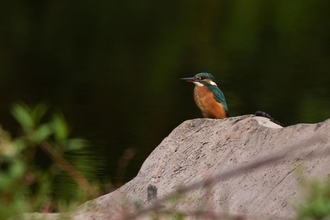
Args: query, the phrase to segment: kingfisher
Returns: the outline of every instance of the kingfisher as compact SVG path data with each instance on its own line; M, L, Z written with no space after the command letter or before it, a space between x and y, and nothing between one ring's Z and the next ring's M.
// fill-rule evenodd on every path
M214 76L209 73L203 72L195 75L194 77L182 78L181 79L195 84L194 93L194 100L196 104L199 108L205 118L220 119L224 118L229 117L229 111L224 94L217 86Z

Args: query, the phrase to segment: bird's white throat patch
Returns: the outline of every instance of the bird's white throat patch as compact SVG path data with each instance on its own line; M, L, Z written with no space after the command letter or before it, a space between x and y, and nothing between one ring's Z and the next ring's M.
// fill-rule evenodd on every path
M197 86L201 86L199 87L204 86L203 84L197 81L192 82Z

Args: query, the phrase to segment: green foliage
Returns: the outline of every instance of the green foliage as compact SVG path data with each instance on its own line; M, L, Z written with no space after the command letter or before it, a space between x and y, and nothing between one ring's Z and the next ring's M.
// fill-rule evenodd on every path
M36 106L35 108L31 108L26 105L25 103L17 103L13 105L11 112L14 117L16 120L20 125L24 132L28 134L29 133L33 131L40 122L42 118L48 109L48 108L49 107L42 103L37 105Z
M15 139L11 139L10 134L0 129L0 219L6 218L12 215L24 212L40 212L65 211L70 210L87 199L96 197L100 192L99 185L96 181L96 171L100 168L100 163L96 160L88 149L88 142L80 138L70 138L70 130L63 115L59 113L52 115L51 120L47 121L46 118L48 106L44 104L39 104L32 108L23 103L13 105L11 112L13 116L20 126L21 131L21 135Z
M69 133L69 129L67 125L63 115L58 114L53 116L52 127L53 127L55 140L60 142L66 140L68 137Z
M315 180L309 183L305 184L304 188L307 193L306 197L305 198L305 202L297 207L297 219L316 219L314 220L323 219L330 219L330 180L329 178L327 182L323 184L318 181Z

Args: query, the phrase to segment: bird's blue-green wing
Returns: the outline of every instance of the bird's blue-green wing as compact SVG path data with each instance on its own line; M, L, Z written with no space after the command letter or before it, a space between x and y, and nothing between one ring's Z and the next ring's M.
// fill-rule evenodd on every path
M212 92L214 94L214 98L215 98L217 102L221 103L224 107L227 117L229 117L229 111L226 101L224 94L222 92L218 87L214 86L210 86L210 88L209 88Z

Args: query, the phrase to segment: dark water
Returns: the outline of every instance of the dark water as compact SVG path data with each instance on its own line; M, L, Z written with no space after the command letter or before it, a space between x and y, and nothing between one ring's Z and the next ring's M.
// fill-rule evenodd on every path
M286 125L302 122L318 122L329 118L330 106L330 45L329 41L330 33L329 1L321 0L311 7L304 1L288 5L286 1L267 2L259 1L252 5L230 1L167 1L161 2L145 1L141 3L114 0L93 2L40 1L28 2L4 1L0 3L1 12L0 27L0 124L15 136L17 132L17 125L9 114L11 104L21 100L30 105L44 101L49 103L52 111L62 110L72 128L72 135L88 139L97 158L106 162L99 176L114 178L118 169L118 162L125 149L135 148L137 153L129 164L125 176L125 181L134 177L147 156L174 128L185 120L202 116L192 100L193 85L178 80L203 71L213 73L227 100L231 116L253 113L258 110L265 111Z
M140 96L141 92L141 88L125 88L124 90L107 86L109 82L101 82L91 85L80 85L73 81L64 81L58 85L55 80L53 86L50 79L45 86L41 81L37 86L34 82L26 83L17 79L3 86L1 95L2 105L0 116L1 125L5 129L11 131L14 138L18 133L19 127L9 112L12 104L18 101L23 101L32 106L40 102L47 102L50 106L50 112L58 112L59 110L63 112L72 130L71 137L81 137L87 139L91 144L90 149L98 159L104 161L103 169L99 173L100 178L111 178L114 182L118 181L121 182L129 180L135 176L143 162L153 149L179 124L193 115L200 116L198 109L194 105L192 97L193 85L187 85L177 79L172 83L184 88L188 91L183 91L181 95L177 95L182 98L182 102L176 102L169 97L158 97L152 94L145 96ZM132 149L137 153L129 162L128 167L121 168L118 164L125 150ZM125 173L123 181L117 177L119 171ZM182 113L182 109L187 109L190 108L187 114ZM189 97L182 97L187 94ZM94 76L90 76L92 81ZM176 94L180 94L179 90Z

